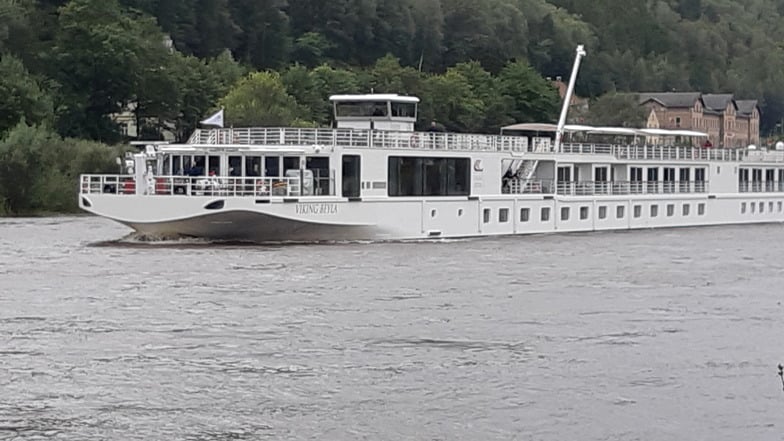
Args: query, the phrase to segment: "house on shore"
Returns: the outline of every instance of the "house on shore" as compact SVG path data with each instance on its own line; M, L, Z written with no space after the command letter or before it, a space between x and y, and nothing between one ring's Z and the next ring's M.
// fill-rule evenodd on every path
M668 129L683 129L701 131L708 134L708 140L712 146L730 148L745 147L751 144L759 145L760 139L759 133L760 111L756 100L736 100L732 94L704 94L697 92L667 92L665 93L639 93L639 104L649 109L648 122L655 121L657 128Z

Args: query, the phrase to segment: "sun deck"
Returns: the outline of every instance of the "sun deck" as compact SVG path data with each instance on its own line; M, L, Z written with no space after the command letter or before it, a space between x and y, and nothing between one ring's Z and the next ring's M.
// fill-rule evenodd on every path
M534 153L539 154L557 154L549 138L530 138L521 136L427 132L408 132L348 129L290 128L242 128L230 129L196 130L187 142L189 146L219 148L223 146L294 147L313 146L364 149L421 150L439 150ZM784 162L784 152L740 149L718 149L695 147L649 145L627 145L603 143L563 143L558 153L581 155L608 155L620 160L695 161L731 161Z

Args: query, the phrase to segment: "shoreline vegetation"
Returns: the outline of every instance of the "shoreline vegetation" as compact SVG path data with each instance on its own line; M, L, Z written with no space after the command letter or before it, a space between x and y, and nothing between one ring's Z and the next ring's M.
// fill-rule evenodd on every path
M568 76L576 44L585 44L590 58L578 78L577 95L593 100L589 114L579 115L580 122L601 124L642 123L644 116L632 96L635 91L672 91L728 92L761 101L763 134L784 134L784 75L784 48L775 39L784 8L773 0L751 3L727 0L655 0L648 2L609 0L299 0L262 2L255 0L0 0L0 159L0 216L77 212L78 176L83 173L114 173L118 168L114 159L129 149L116 115L131 115L143 140L188 138L202 118L224 106L228 126L331 126L329 95L345 93L397 93L421 97L418 128L425 128L433 119L448 131L491 133L510 123L555 121L560 97L547 77Z

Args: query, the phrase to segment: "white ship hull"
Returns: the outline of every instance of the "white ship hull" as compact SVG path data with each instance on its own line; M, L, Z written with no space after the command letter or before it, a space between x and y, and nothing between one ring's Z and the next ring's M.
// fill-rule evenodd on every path
M586 197L541 196L530 197L445 198L417 200L365 200L358 202L343 200L274 200L257 203L255 199L243 197L208 197L84 195L82 202L84 210L122 222L142 235L154 238L195 237L221 241L275 242L361 241L366 240L378 241L453 238L569 232L580 232L780 222L784 221L784 194L757 194L740 193L721 195L665 195ZM211 211L203 207L221 200L224 207ZM542 209L549 210L549 216L542 217Z

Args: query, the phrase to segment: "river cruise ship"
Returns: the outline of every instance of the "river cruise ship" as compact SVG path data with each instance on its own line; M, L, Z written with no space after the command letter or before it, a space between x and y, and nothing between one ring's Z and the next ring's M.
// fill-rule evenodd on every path
M121 162L126 175L81 175L79 202L83 210L120 222L147 238L192 237L223 241L282 242L286 241L405 240L527 234L784 222L784 145L769 151L752 146L742 149L700 148L700 132L577 126L563 124L582 53L579 49L559 125L515 125L498 135L414 131L419 99L391 94L339 95L331 97L336 128L220 128L197 130L185 144L151 143Z

